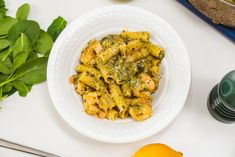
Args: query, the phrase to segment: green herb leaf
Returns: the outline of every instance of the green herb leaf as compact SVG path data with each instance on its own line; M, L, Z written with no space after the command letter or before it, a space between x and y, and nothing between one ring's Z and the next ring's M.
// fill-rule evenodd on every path
M32 50L32 46L30 41L26 35L22 33L21 32L21 36L17 40L14 46L13 47L13 71L14 71L26 61L29 55Z
M30 40L32 44L35 44L37 41L39 37L40 31L40 27L38 23L34 21L20 21L15 24L15 25L11 27L8 33L8 38L11 44L14 44L16 40L20 37L21 33L24 33Z
M31 85L35 84L40 83L46 80L46 71L48 58L46 57L40 57L42 58L38 58L29 60L22 65L22 66L18 68L14 75L13 75L9 81L19 80L23 82L23 83L27 85ZM3 83L0 84L1 87L1 84L5 84ZM7 81L4 82L6 83Z
M17 23L17 20L14 18L8 17L6 18L5 18L1 20L0 21L0 36L3 36L7 35L10 28Z
M3 92L2 96L5 98L6 98L10 96L16 92L17 91L14 87L10 90L12 91L7 92Z
M6 50L1 53L0 54L0 72L4 74L11 74L12 72L12 64L10 59L8 58L6 58L3 62L3 58L8 51L9 50Z
M29 91L29 93L32 89L33 85L27 85L27 87Z
M31 89L34 84L40 83L46 80L46 73L48 57L50 53L53 43L66 26L68 22L60 16L53 20L52 24L48 27L47 32L40 30L40 26L36 21L28 20L27 19L30 11L30 7L28 3L22 5L18 8L15 19L6 15L6 9L4 0L0 0L0 101L18 91L20 96L25 96L29 93Z
M10 92L12 90L13 86L13 84L11 83L7 83L9 84L4 85L2 89L4 94L4 92Z
M7 37L7 35L2 35L1 37L0 35L0 39L6 39Z
M53 41L50 35L46 32L42 30L41 29L39 38L34 47L34 50L39 53L43 55L44 55L50 52L51 49L53 45Z
M28 16L30 9L30 7L28 3L26 3L24 4L18 8L16 15L16 18L21 21L26 20Z
M0 72L2 72L4 74L11 74L12 72L12 64L9 58L7 58L4 62L0 61Z
M0 0L0 20L6 17L6 13L7 9L6 9L4 0Z
M28 37L23 33L21 33L21 35L17 40L13 47L13 57L14 57L19 53L23 51L30 52L32 51L32 45Z
M3 91L1 86L0 89L0 103L3 99Z
M13 82L13 86L18 90L19 95L23 97L27 96L27 95L30 91L30 89L21 81L17 80Z
M48 28L47 32L50 34L54 42L56 40L59 35L63 30L66 26L67 25L67 21L63 18L59 16L59 17L56 18Z
M5 61L9 56L12 52L13 50L11 46L6 50L5 51L5 52L1 59L1 61Z
M13 71L14 71L24 63L25 63L25 62L27 59L29 55L29 53L24 51L22 52L21 52L16 56L14 57L13 62Z
M4 39L0 39L0 51L10 46L10 42L8 40Z
M6 81L9 76L10 75L7 75L0 73L0 83L1 83L5 81Z
M32 51L34 52L31 52L28 58L28 60L39 58L39 56L36 52Z

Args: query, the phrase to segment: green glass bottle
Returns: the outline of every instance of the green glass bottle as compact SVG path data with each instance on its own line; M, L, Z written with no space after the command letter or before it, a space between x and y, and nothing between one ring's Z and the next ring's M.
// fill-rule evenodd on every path
M235 121L235 69L224 76L220 83L215 86L210 93L208 98L207 103L208 109L212 116L216 119L222 122L227 123L234 123Z

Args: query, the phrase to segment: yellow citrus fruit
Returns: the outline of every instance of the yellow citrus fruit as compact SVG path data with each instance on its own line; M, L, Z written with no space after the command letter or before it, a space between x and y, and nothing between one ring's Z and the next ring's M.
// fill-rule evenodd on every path
M168 146L164 144L151 144L147 145L141 148L135 153L133 157L181 157L184 155L180 152L178 152L174 150Z

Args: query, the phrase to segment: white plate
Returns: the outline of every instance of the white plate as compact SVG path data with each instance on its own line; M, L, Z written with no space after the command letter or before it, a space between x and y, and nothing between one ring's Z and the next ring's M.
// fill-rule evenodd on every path
M79 132L91 138L101 141L112 143L124 143L136 141L150 136L160 131L168 125L177 115L183 107L189 91L191 79L191 67L189 58L185 47L181 39L171 26L158 16L145 10L136 7L117 5L96 9L74 20L61 34L54 45L49 59L47 75L48 77L48 86L50 95L56 109L65 121L73 128ZM131 31L149 31L152 36L151 40L164 47L166 51L166 55L162 63L162 79L160 83L160 88L154 96L153 116L144 122L137 122L131 119L114 121L103 120L87 115L84 111L81 97L75 93L73 85L69 84L69 77L75 73L75 69L79 62L79 58L82 50L86 45L88 41L94 38L99 38L111 33L120 33L123 29L127 29Z

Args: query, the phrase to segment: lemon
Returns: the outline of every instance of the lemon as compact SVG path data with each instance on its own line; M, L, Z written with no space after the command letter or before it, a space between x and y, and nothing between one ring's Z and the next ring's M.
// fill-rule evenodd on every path
M141 148L135 153L133 157L181 157L184 155L180 152L178 152L174 150L168 146L164 144L151 144L147 145Z

